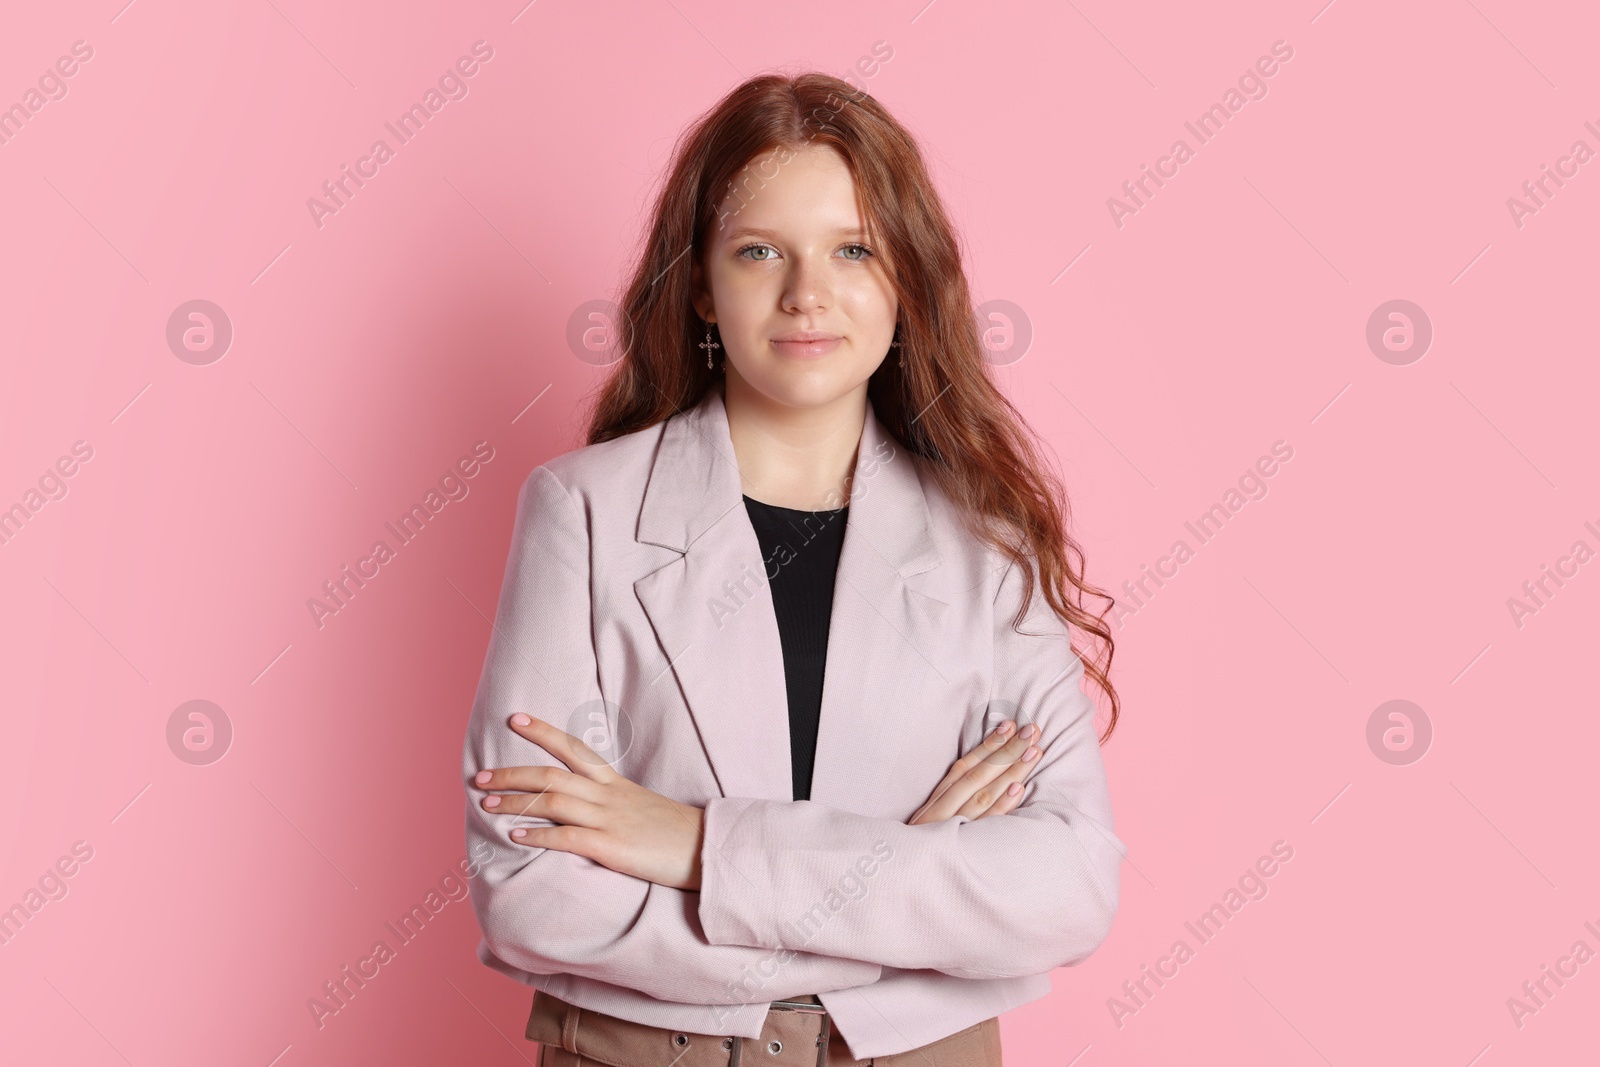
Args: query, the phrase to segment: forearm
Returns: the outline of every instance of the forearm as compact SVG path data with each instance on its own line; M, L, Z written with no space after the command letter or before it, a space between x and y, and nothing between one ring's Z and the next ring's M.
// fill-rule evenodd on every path
M726 798L709 802L699 917L712 944L801 950L848 957L903 969L933 969L963 977L1011 977L1040 973L1082 960L1104 939L1117 906L1119 848L1084 816L1044 802L1022 811L975 821L960 817L914 827L813 803Z
M537 974L568 973L638 990L658 999L695 1004L746 1004L871 984L882 974L879 964L808 951L712 945L698 922L698 893L655 884L614 871L583 857L555 850L503 844L490 835L491 857L473 886L473 902L486 943L495 956L517 968ZM469 825L469 838L482 836L483 827Z

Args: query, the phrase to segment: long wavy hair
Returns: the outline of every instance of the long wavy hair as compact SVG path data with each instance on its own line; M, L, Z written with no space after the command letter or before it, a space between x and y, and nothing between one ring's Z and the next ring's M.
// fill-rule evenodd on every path
M750 161L774 150L829 146L843 158L853 176L865 226L886 253L886 273L900 304L901 361L886 358L868 381L868 396L878 420L901 444L921 458L966 517L970 529L1022 568L1026 593L1012 628L1025 617L1033 594L1034 565L1047 603L1070 627L1095 638L1096 655L1073 649L1111 703L1102 743L1111 736L1121 708L1109 675L1115 644L1104 619L1115 600L1084 581L1083 552L1069 534L1070 509L1063 485L1025 421L990 378L958 242L914 139L872 96L831 75L813 73L756 76L738 86L683 133L654 206L641 258L634 264L618 314L614 341L622 356L600 388L589 415L588 444L645 429L697 404L718 374L706 366L696 333L704 327L691 303L691 264L704 256L707 237L725 199L761 182ZM1083 607L1085 594L1107 602L1097 616Z

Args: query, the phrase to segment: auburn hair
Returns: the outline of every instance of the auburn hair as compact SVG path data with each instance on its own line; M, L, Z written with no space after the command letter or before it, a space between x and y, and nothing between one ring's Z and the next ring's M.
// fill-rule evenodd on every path
M619 309L613 342L622 355L600 389L589 414L588 443L597 443L646 428L696 405L717 379L697 346L702 325L692 303L691 265L703 257L709 232L729 196L736 202L762 181L755 157L825 145L841 155L853 177L865 226L882 252L887 275L899 302L903 362L886 358L868 381L868 397L880 422L902 445L921 458L966 517L970 530L1022 567L1026 593L1012 627L1025 618L1033 593L1034 565L1045 599L1060 618L1097 641L1094 657L1072 648L1110 702L1109 722L1100 741L1111 737L1121 706L1109 676L1115 641L1104 619L1115 600L1085 581L1083 553L1068 531L1071 515L1063 485L1021 415L990 378L956 235L913 138L874 97L829 74L757 75L736 87L680 135ZM1086 594L1107 602L1097 616L1082 606Z

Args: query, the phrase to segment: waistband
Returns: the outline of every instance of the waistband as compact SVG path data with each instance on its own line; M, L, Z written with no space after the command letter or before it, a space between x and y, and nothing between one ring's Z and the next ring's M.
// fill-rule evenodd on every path
M636 1067L640 1064L671 1063L676 1067L826 1067L832 1029L831 1016L814 994L772 1002L759 1038L708 1035L672 1030L623 1019L567 1003L537 988L525 1034L525 1038L616 1067Z

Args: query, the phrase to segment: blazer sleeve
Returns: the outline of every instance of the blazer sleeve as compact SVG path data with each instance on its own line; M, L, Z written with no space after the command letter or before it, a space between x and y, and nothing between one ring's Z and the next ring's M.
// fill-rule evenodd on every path
M748 798L714 798L707 805L698 916L712 944L804 950L863 959L901 969L932 969L963 978L1010 978L1043 973L1084 960L1107 937L1118 904L1120 864L1126 848L1113 832L1108 788L1093 718L1094 706L1082 690L1083 664L1071 648L1068 628L1045 603L1035 567L1034 596L1020 634L1011 629L1023 589L1021 569L1014 564L1004 573L994 602L994 662L992 700L1014 702L1019 727L1032 721L1042 733L1040 764L1023 785L1029 792L1011 813L979 819L963 816L912 826L808 801L782 802Z
M567 730L571 711L601 697L591 626L589 541L585 519L552 471L539 466L521 486L510 552L486 659L472 709L463 752L468 854L485 857L480 876L471 881L472 902L484 938L479 950L528 973L575 975L637 990L660 1000L702 1004L754 1003L869 984L881 977L881 965L807 951L778 955L758 947L710 944L700 928L695 894L619 873L578 854L514 843L508 834L518 826L550 826L551 819L490 813L478 803L485 794L471 781L480 769L532 765L562 766L554 756L510 729L508 718L519 710ZM749 973L764 976L750 987Z

